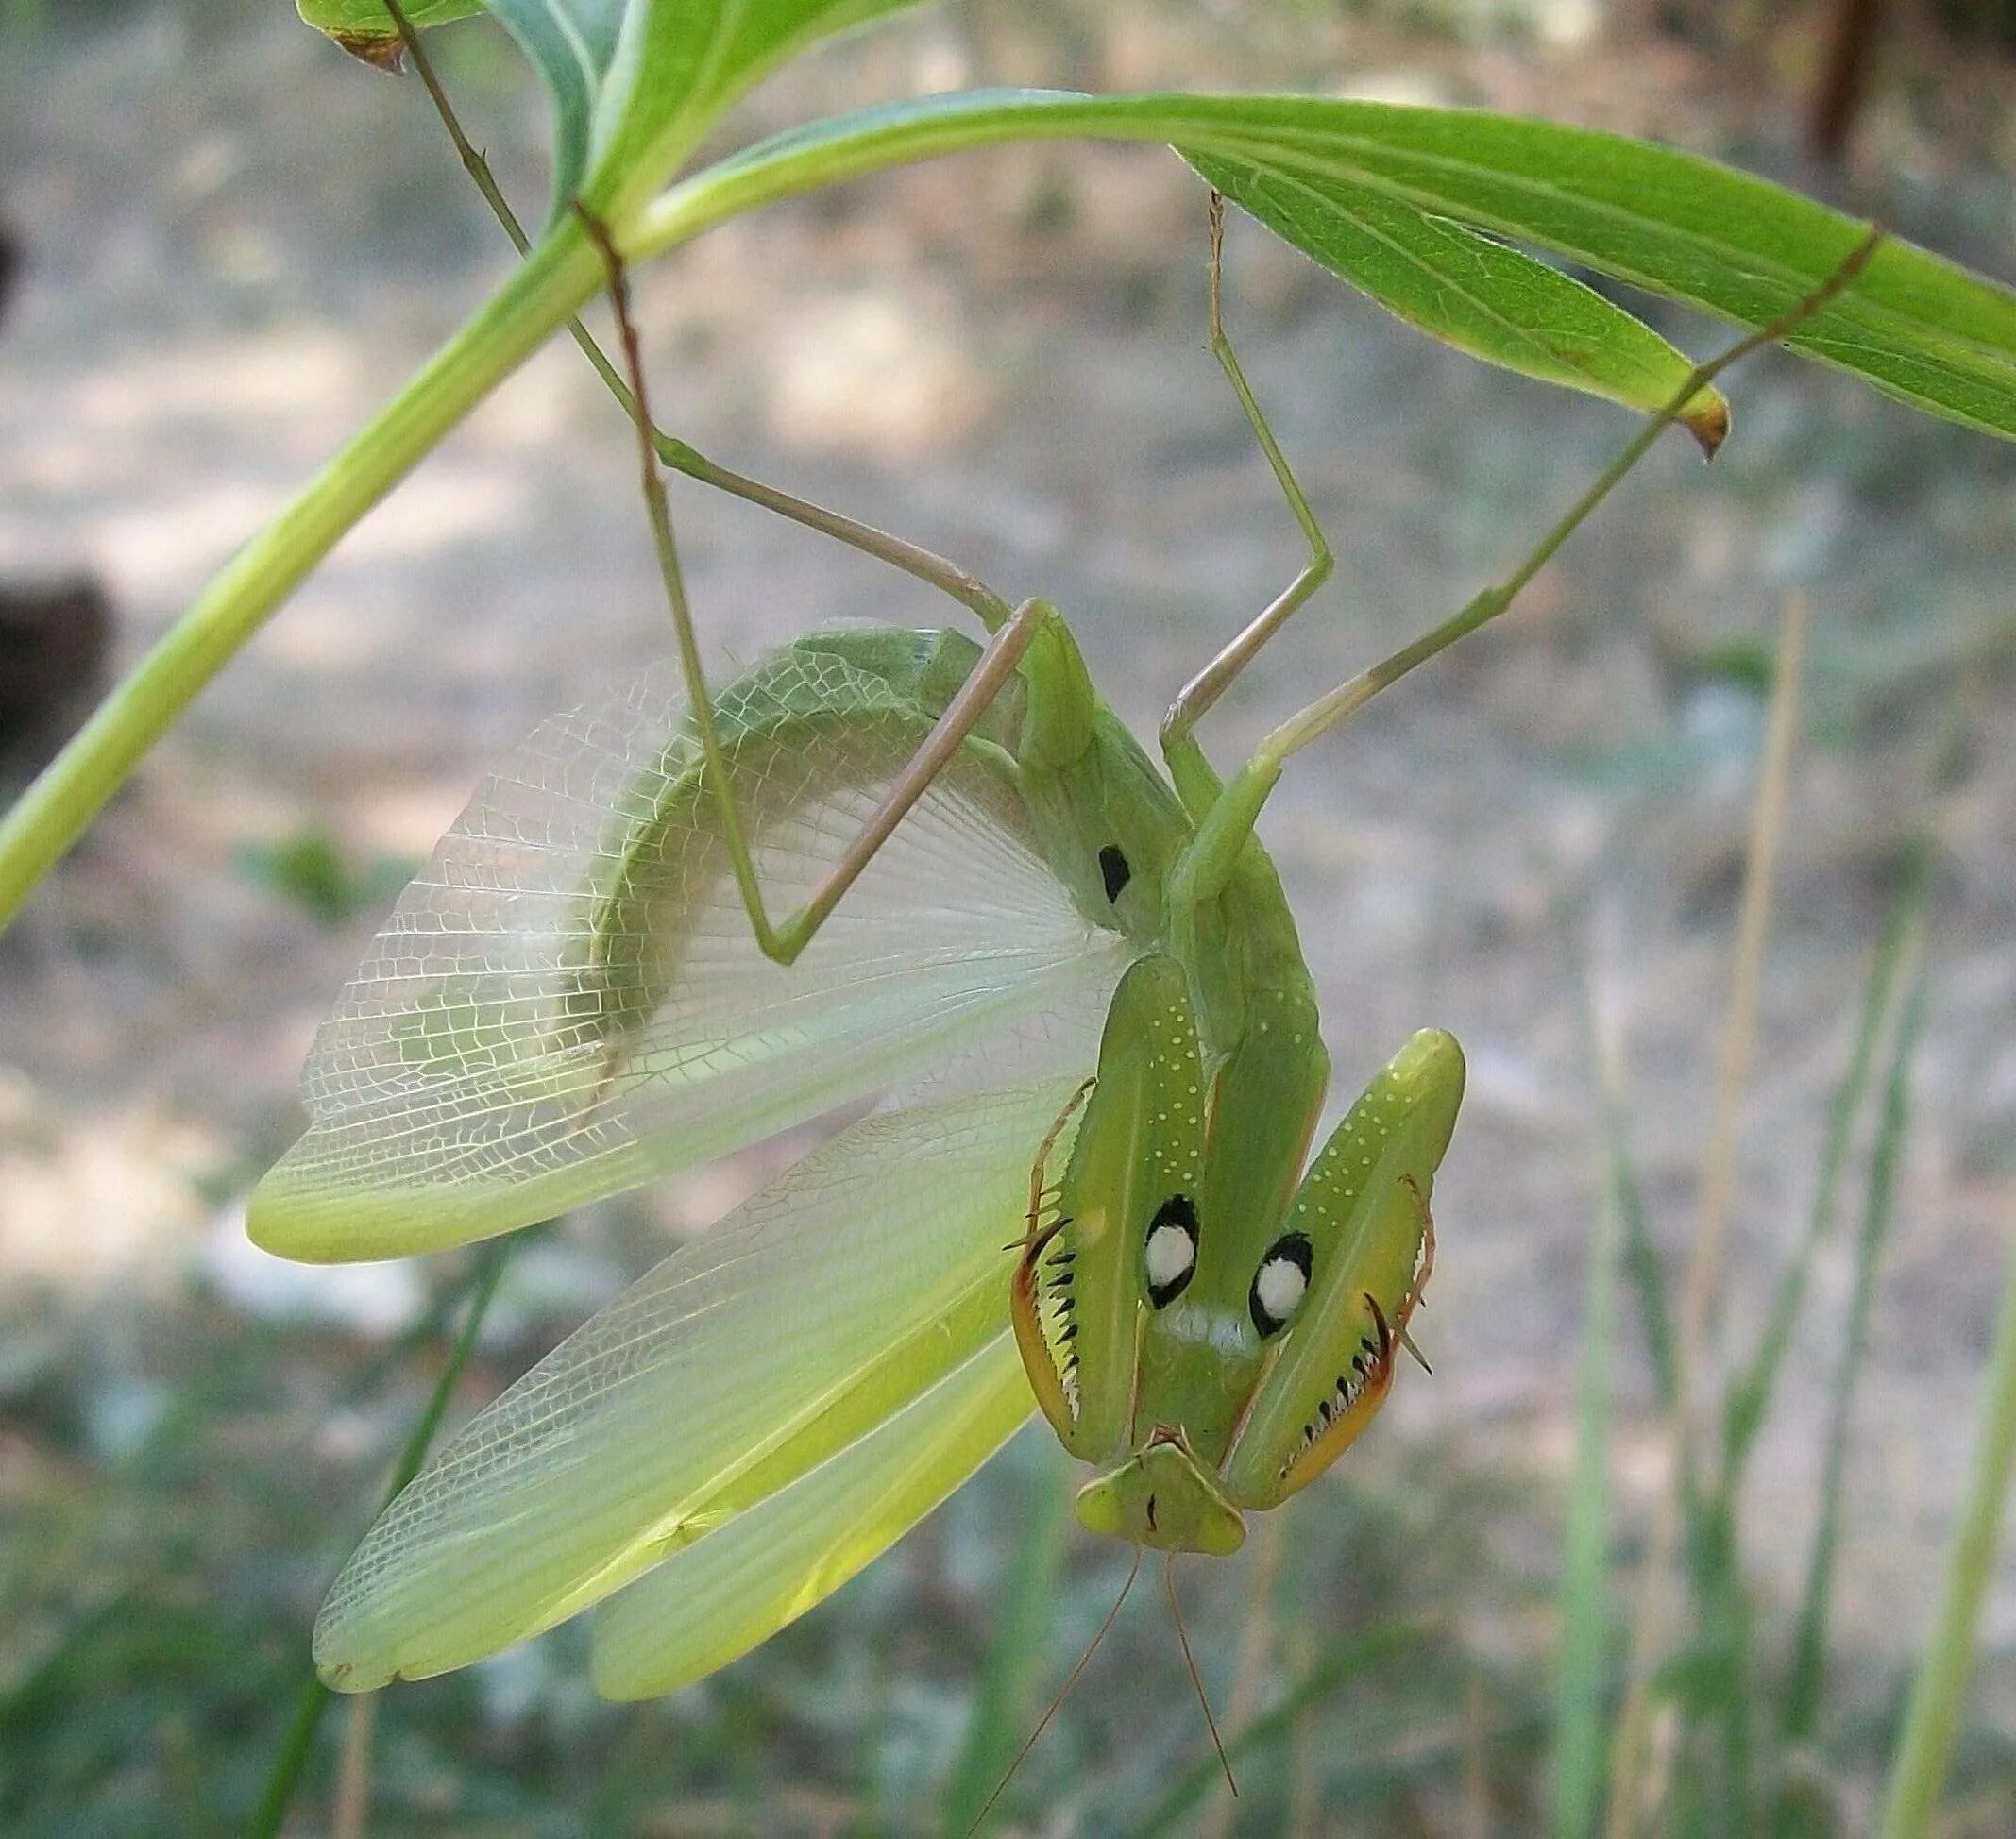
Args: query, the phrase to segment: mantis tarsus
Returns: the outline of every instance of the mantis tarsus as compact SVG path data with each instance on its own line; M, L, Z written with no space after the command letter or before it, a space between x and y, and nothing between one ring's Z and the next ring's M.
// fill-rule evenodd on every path
M1038 1404L1068 1449L1100 1470L1077 1498L1082 1524L1144 1548L1230 1553L1248 1511L1276 1507L1328 1468L1379 1409L1432 1258L1432 1187L1462 1099L1463 1059L1452 1037L1426 1029L1401 1048L1308 1160L1330 1073L1313 988L1279 881L1253 827L1287 761L1411 668L1498 616L1709 380L1853 282L1873 237L1817 294L1698 368L1522 563L1445 622L1281 722L1228 779L1207 761L1195 726L1330 573L1330 548L1223 333L1218 200L1211 203L1211 343L1310 547L1303 569L1175 699L1154 761L1098 697L1061 615L1042 599L1013 608L942 559L714 465L653 430L619 257L603 233L641 469L692 713L658 672L605 706L549 722L482 792L398 906L318 1040L305 1082L313 1127L255 1193L249 1228L270 1250L322 1260L426 1250L498 1233L737 1146L951 1059L953 1065L843 1132L635 1286L480 1416L380 1521L330 1595L314 1648L330 1681L356 1690L465 1664L597 1602L597 1683L619 1697L667 1691L740 1654L844 1581L964 1478ZM662 457L944 588L986 633L866 629L803 637L708 695L658 467Z

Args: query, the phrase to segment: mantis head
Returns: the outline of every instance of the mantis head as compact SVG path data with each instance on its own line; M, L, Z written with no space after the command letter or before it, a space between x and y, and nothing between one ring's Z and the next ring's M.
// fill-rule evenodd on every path
M1032 1177L1030 1227L1011 1291L1011 1319L1034 1393L1069 1451L1101 1471L1077 1497L1077 1516L1086 1528L1152 1549L1229 1555L1244 1543L1244 1512L1272 1509L1327 1469L1379 1411L1432 1260L1432 1179L1451 1134L1464 1083L1461 1050L1439 1030L1419 1032L1375 1078L1304 1170L1329 1072L1313 1013L1274 990L1241 1040L1204 1070L1186 978L1171 958L1152 955L1130 966L1112 1000L1097 1069L1061 1179L1052 1189L1042 1165L1070 1118L1060 1119Z
M1160 1550L1199 1552L1213 1556L1228 1556L1240 1549L1245 1535L1244 1517L1191 1452L1182 1430L1160 1426L1138 1454L1085 1485L1076 1500L1076 1517L1088 1530Z

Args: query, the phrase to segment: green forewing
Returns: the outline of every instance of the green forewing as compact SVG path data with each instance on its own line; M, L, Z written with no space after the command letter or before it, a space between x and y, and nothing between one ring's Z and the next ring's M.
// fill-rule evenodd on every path
M314 1657L329 1682L353 1691L435 1674L483 1657L574 1613L685 1549L666 1586L616 1616L602 1670L619 1691L724 1661L836 1586L973 1468L1029 1409L1025 1379L1007 1394L1006 1294L1035 1147L1076 1082L1056 1077L915 1104L859 1122L652 1271L479 1415L383 1515L338 1577L316 1628ZM637 1650L635 1632L677 1601L693 1624L654 1659ZM749 1599L711 1601L709 1591L754 1571L764 1579ZM709 1547L746 1512L754 1516L722 1546ZM1066 1028L1056 1044L1070 1058L1080 1053Z
M269 1251L330 1261L432 1250L507 1230L760 1139L944 1057L1023 1013L1104 1001L1127 956L1118 936L1090 924L1046 865L995 747L970 741L900 825L795 965L780 968L755 948L669 666L611 700L546 723L485 785L402 899L319 1033L302 1078L311 1129L254 1189L247 1229ZM904 766L934 717L940 635L866 632L801 640L720 692L720 728L770 911L786 913L811 891Z
M597 1608L593 1619L593 1670L597 1689L603 1696L627 1700L669 1693L745 1653L842 1585L939 1504L1028 1417L1030 1387L1005 1326L955 1368L859 1440L695 1544L685 1547Z

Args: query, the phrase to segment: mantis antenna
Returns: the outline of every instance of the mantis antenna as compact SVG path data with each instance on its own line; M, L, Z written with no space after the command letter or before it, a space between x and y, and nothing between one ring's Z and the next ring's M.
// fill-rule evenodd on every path
M1165 1593L1185 1662L1230 1793L1237 1798L1239 1789L1187 1633L1176 1583L1174 1566L1177 1554L1172 1550L1165 1555L1164 1571Z
M1003 1793L1088 1666L1119 1614L1139 1575L1144 1549L1136 1544L1128 1573L1110 1610L1007 1770L988 1797L966 1833L965 1839L973 1839Z

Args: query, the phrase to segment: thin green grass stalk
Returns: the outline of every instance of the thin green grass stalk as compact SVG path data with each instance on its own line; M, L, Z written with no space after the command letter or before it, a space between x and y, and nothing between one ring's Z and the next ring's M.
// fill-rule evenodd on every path
M1604 1730L1612 1614L1606 1577L1611 1522L1608 1477L1610 1396L1617 1337L1616 1291L1624 1204L1618 1176L1628 1167L1615 1152L1614 1139L1601 1159L1603 1173L1587 1246L1579 1370L1577 1464L1564 1538L1561 1650L1556 1688L1550 1830L1556 1839L1583 1839L1591 1831L1601 1805L1606 1764ZM1606 1114L1618 1115L1616 1055L1598 1031Z
M1899 970L1916 936L1926 890L1928 852L1923 844L1914 846L1906 858L1868 978L1849 1067L1834 1094L1815 1194L1801 1243L1782 1280L1768 1324L1753 1358L1730 1389L1725 1409L1721 1491L1732 1495L1738 1493L1754 1438L1765 1416L1804 1301L1818 1247L1833 1220L1849 1141L1870 1089L1877 1044L1893 1011Z
M1919 1839L1932 1830L1966 1696L1982 1609L1995 1563L2008 1500L2016 1478L2016 1257L2011 1257L2006 1279L1974 1468L1930 1640L1910 1699L1891 1776L1880 1839Z
M1669 1580L1677 1547L1685 1546L1689 1581L1699 1598L1714 1579L1701 1565L1711 1547L1687 1522L1697 1498L1693 1476L1702 1440L1694 1391L1709 1310L1720 1279L1721 1253L1734 1181L1735 1154L1743 1088L1753 1044L1762 960L1769 933L1772 871L1782 835L1798 721L1808 603L1796 592L1787 599L1774 659L1772 700L1750 830L1735 953L1718 1051L1713 1116L1703 1156L1700 1205L1673 1340L1675 1483L1654 1519L1630 1644L1632 1681L1618 1721L1605 1824L1610 1839L1631 1839L1659 1791L1660 1760L1650 1685L1654 1657L1667 1644L1673 1614ZM1725 1759L1734 1770L1744 1766L1740 1744L1732 1737ZM1746 1662L1739 1653L1732 1662L1740 1672Z
M1625 1121L1619 1107L1606 1096L1602 1105L1601 1122L1605 1138L1606 1184L1618 1212L1622 1269L1630 1283L1660 1407L1669 1414L1679 1408L1679 1368L1670 1304L1636 1169L1631 1157Z
M1386 1623L1336 1650L1299 1679L1276 1704L1226 1742L1226 1755L1234 1763L1285 1736L1312 1708L1353 1680L1390 1661L1396 1661L1433 1633L1435 1625L1417 1619ZM1223 1792L1223 1777L1217 1757L1207 1754L1176 1780L1167 1793L1129 1831L1130 1839L1159 1839L1161 1834L1190 1831L1190 1815L1200 1801L1212 1791Z
M1925 978L1915 961L1888 1070L1878 1131L1871 1157L1848 1320L1832 1395L1819 1515L1781 1710L1780 1732L1787 1749L1809 1741L1817 1725L1824 1668L1827 1626L1841 1527L1843 1488L1855 1394L1866 1355L1876 1273L1892 1221L1898 1171L1909 1116L1909 1075L1923 1015ZM1774 1828L1782 1836L1807 1831L1807 1817L1798 1802L1782 1797Z
M1229 1729L1241 1728L1251 1720L1275 1645L1277 1630L1275 1610L1285 1544L1283 1515L1265 1515L1254 1538L1246 1591L1246 1600L1231 1691L1226 1702L1224 1723ZM1199 1829L1199 1839L1231 1839L1239 1808L1229 1796L1213 1801Z
M945 1800L940 1827L950 1839L966 1839L1015 1758L1032 1716L1031 1697L1052 1634L1063 1557L1070 1528L1068 1478L1052 1444L1046 1451L988 1657L962 1750Z
M483 1247L472 1277L466 1316L426 1405L406 1442L382 1504L387 1506L415 1476L440 1426L455 1385L473 1348L514 1245L508 1240ZM296 1706L247 1831L250 1839L276 1839L289 1812L332 1693L312 1669Z

